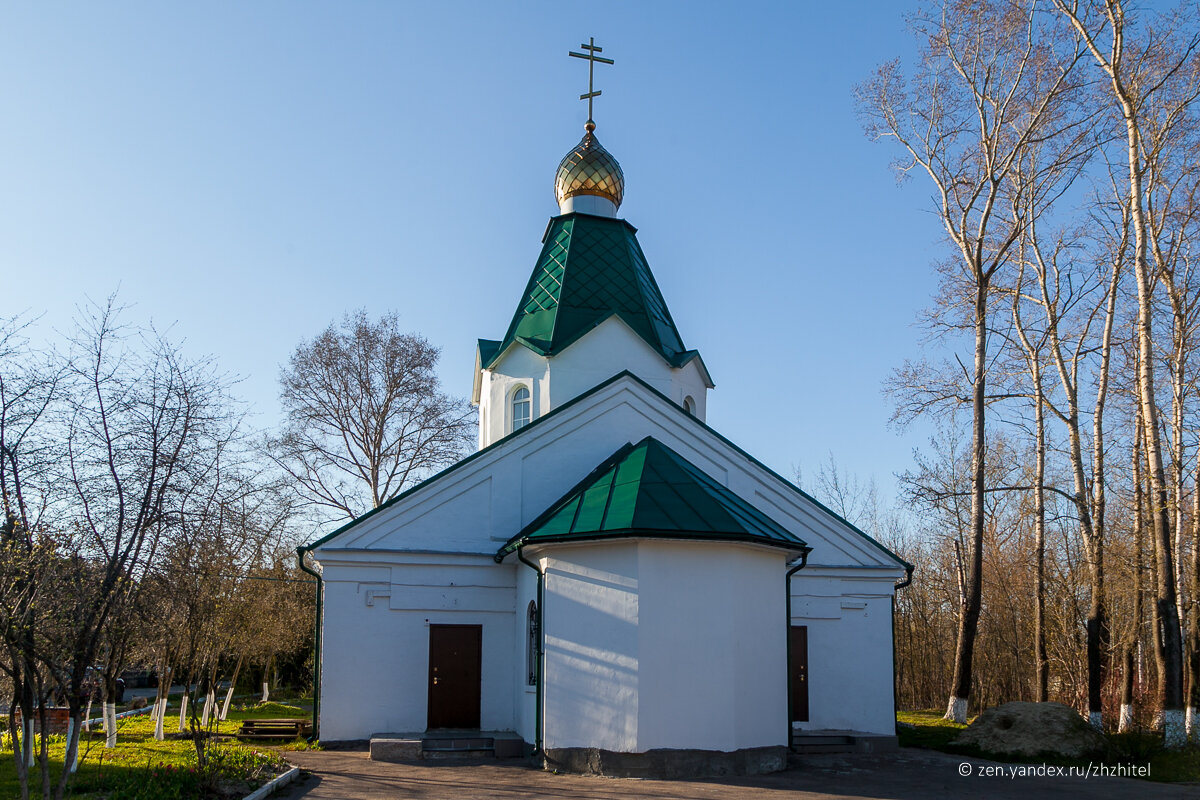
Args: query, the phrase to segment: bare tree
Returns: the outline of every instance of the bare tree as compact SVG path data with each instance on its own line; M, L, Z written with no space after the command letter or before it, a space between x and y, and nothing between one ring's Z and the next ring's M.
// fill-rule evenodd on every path
M360 309L297 347L280 378L280 395L287 420L281 434L268 439L268 449L276 463L293 479L299 492L309 504L332 509L350 519L389 500L417 479L455 462L466 451L474 432L473 413L465 401L441 393L434 369L440 352L424 338L401 331L398 315L389 312L375 323Z
M1046 337L1045 332L1031 331L1021 313L1024 278L1023 257L1022 267L1016 280L1012 309L1015 330L1023 350L1032 387L1034 412L1035 463L1033 481L1035 548L1034 647L1035 675L1035 698L1037 702L1046 702L1049 698L1049 664L1046 646L1046 459L1046 432L1045 415L1047 403L1043 373L1044 350Z
M965 722L971 687L974 645L980 617L985 519L985 481L989 314L995 275L1007 263L1027 221L1024 214L1030 207L1018 197L1011 179L1029 148L1080 124L1065 108L1072 101L1079 50L1042 26L1036 9L1001 0L997 2L945 2L937 13L918 15L912 23L921 45L921 59L910 82L905 80L896 61L883 66L874 78L858 89L869 137L896 139L906 154L895 166L901 175L923 171L935 186L935 206L956 257L958 295L965 299L974 336L973 365L963 369L972 408L972 532L965 590L959 619L954 674L945 716Z
M1152 258L1152 221L1148 213L1147 180L1155 130L1167 130L1172 119L1183 115L1200 94L1200 62L1196 58L1200 37L1197 33L1181 37L1179 32L1190 30L1182 11L1170 18L1142 20L1140 28L1134 25L1122 0L1092 0L1088 2L1054 0L1058 10L1080 35L1108 86L1109 96L1125 129L1128 173L1128 194L1134 243L1133 267L1137 291L1137 342L1140 353L1139 398L1149 476L1156 559L1156 613L1159 620L1157 658L1164 741L1170 747L1186 743L1183 703L1182 642L1172 544L1172 525L1154 374L1155 351Z
M61 561L49 529L51 471L56 453L50 441L43 434L45 418L57 398L62 371L51 364L41 364L23 336L24 325L16 319L0 321L0 499L4 519L0 520L0 642L3 646L0 667L13 691L9 704L8 726L22 799L30 797L30 770L35 760L33 736L36 712L43 732L47 730L45 709L60 676L52 667L58 652L47 625L55 607ZM51 786L46 736L42 736L38 758L45 795Z
M5 512L0 559L0 626L8 656L2 666L12 679L24 724L20 760L31 766L30 723L35 705L42 717L52 694L65 701L69 716L63 771L51 782L45 736L39 754L43 798L63 797L77 760L83 704L93 679L89 668L103 658L106 678L104 712L108 743L115 743L113 685L128 644L144 578L167 531L179 521L179 499L198 483L235 433L236 417L230 413L224 384L206 361L187 361L173 344L153 331L122 327L116 303L112 301L82 310L62 356L52 349L21 354L28 364L36 357L51 365L48 377L30 382L32 374L0 358L0 458ZM28 793L28 775L19 768L23 793Z

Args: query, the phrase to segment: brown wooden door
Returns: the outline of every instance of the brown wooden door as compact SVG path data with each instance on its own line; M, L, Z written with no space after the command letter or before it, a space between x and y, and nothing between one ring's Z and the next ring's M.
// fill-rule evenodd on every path
M482 625L430 625L428 708L428 729L449 728L479 729L480 723Z
M791 695L791 721L807 722L809 718L808 665L807 626L794 626L790 627L789 650Z

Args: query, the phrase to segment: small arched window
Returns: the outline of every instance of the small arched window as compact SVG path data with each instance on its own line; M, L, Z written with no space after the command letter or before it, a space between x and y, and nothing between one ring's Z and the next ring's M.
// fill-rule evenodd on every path
M539 626L538 621L537 606L535 601L530 601L528 608L527 633L527 684L534 687L537 682L538 654Z
M511 430L514 432L529 424L531 417L531 397L528 388L523 386L516 389L513 393L511 402L512 412L512 421Z
M686 396L683 404L686 411L692 416L696 416L696 407L694 399L690 396Z

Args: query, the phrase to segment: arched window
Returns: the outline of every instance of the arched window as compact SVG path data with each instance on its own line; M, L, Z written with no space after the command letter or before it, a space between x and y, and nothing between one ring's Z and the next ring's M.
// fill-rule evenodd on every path
M537 606L535 601L530 601L528 608L527 633L527 685L534 686L537 682L538 656L539 625L538 621Z
M686 396L683 404L686 411L692 416L696 416L696 407L694 399L690 396Z
M511 430L514 432L529 424L531 417L531 397L528 388L523 386L516 389L512 395L511 405L512 411L512 421Z

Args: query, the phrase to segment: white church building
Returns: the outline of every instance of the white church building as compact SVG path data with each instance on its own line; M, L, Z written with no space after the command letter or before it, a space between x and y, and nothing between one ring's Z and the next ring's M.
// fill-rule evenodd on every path
M479 451L300 551L320 574L316 724L322 742L371 739L410 747L396 751L416 758L455 748L535 755L546 767L619 775L763 772L782 768L795 735L894 736L892 606L895 588L911 578L912 567L706 425L706 397L714 384L699 352L685 348L632 227L618 216L625 182L618 162L600 145L590 120L584 138L561 160L555 183L559 214L549 219L538 258L502 340L479 340L472 391L479 418Z

